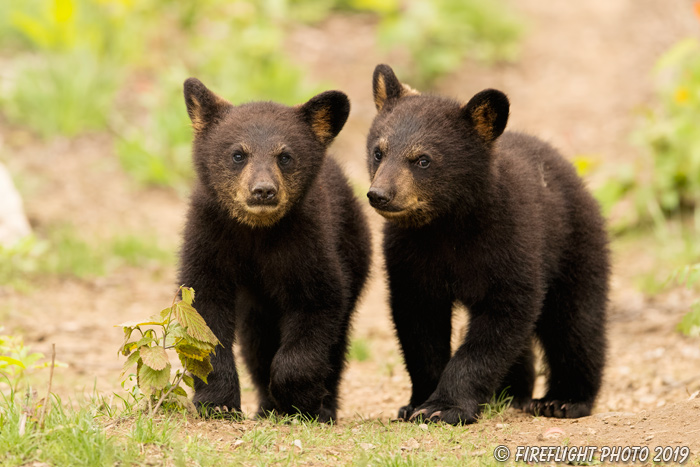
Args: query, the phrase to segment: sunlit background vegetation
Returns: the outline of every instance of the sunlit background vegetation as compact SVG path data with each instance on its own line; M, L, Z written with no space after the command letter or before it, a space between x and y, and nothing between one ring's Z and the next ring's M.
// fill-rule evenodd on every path
M144 184L171 186L190 178L188 117L180 111L182 77L197 76L235 103L263 99L295 104L321 87L305 78L303 71L291 61L282 46L293 24L319 22L333 11L374 14L380 19L377 34L384 47L407 46L416 60L411 68L416 84L426 84L458 67L467 54L487 60L513 58L520 25L513 17L501 15L499 6L487 0L415 2L402 9L399 0L338 0L196 1L173 2L166 0L31 0L5 3L0 8L0 42L16 52L17 68L4 82L3 113L11 123L28 126L44 139L59 135L72 137L88 131L110 131L123 168Z

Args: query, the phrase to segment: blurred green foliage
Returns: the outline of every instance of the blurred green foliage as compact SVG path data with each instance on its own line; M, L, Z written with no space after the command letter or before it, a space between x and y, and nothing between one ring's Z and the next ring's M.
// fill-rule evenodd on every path
M256 100L272 100L290 104L300 103L323 89L319 83L309 83L285 49L285 41L298 22L315 23L334 13L364 12L377 18L380 43L388 49L406 50L408 66L396 66L416 85L430 85L436 78L457 68L466 56L491 60L512 57L519 27L500 2L494 3L486 0L438 1L360 0L185 0L177 2L162 0L25 0L0 3L0 56L9 50L14 65L3 78L0 95L3 112L10 122L32 128L42 137L64 136L73 137L87 131L109 130L114 134L115 151L124 168L141 184L180 186L192 176L189 148L191 135L182 97L182 82L189 76L196 76L216 92L234 103Z
M367 360L371 358L371 353L369 343L366 339L362 338L354 338L351 342L347 352L347 356L348 360L362 362Z
M38 364L37 362L45 357L42 353L32 352L29 347L25 346L22 337L14 335L0 335L0 382L8 384L9 388L13 391L17 390L19 385L23 383L25 379L27 370L43 368L48 367L47 363ZM0 327L0 333L5 329Z
M96 244L88 242L70 226L60 226L51 229L45 239L40 239L35 236L26 237L10 247L0 246L0 284L21 290L29 289L29 279L43 275L71 276L82 278L101 276L121 266L143 267L147 265L159 266L171 264L174 260L174 248L167 249L160 245L155 236L128 234L123 233Z
M396 0L394 9L386 10L379 27L380 42L389 48L403 48L408 52L412 60L406 70L412 85L419 87L429 86L438 78L457 69L466 57L489 62L500 60L515 60L518 51L517 44L522 31L522 24L502 2L487 0L421 0L406 2L403 6ZM371 3L358 1L352 3ZM404 70L399 67L402 76Z
M676 328L686 336L695 337L700 337L700 301L697 301L691 305L691 310L686 314ZM672 279L684 285L689 289L700 284L700 262L680 269L675 272Z
M53 55L34 55L18 60L14 86L8 98L2 101L3 109L10 121L31 127L42 136L47 137L59 134L71 137L87 130L101 130L106 126L112 107L112 103L118 84L115 70L97 61L88 53L78 51Z
M660 229L666 229L666 221L670 216L690 214L696 232L700 232L700 211L697 206L700 201L700 102L700 43L695 39L687 39L678 43L659 59L655 69L659 84L657 94L658 108L647 110L641 127L633 134L634 138L645 150L645 157L640 158L635 165L627 165L619 168L618 175L600 188L596 194L608 213L618 202L625 201L631 207L624 212L614 228L620 230L646 224L653 224Z

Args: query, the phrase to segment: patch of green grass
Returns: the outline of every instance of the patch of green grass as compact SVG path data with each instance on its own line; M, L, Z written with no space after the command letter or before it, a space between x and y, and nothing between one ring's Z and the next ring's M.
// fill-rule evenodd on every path
M48 242L49 246L41 257L39 272L64 276L71 275L81 278L100 276L105 274L106 269L104 253L101 248L92 246L86 241L71 227L60 227L50 232Z
M46 416L43 429L39 427L39 419L40 407L37 402L29 398L21 400L17 393L12 393L0 399L0 466L12 466L23 465L35 462L45 462L55 465L71 465L80 466L113 465L117 463L131 464L137 461L139 452L138 445L120 445L110 438L95 419L90 406L85 405L75 409L63 404L59 397L53 396L51 409ZM24 424L24 433L20 432Z
M45 239L29 236L11 247L0 247L0 283L19 290L27 290L31 289L29 279L44 275L67 276L86 278L101 276L124 265L134 267L169 266L174 260L174 249L163 247L153 235L120 234L99 243L88 242L73 228L66 225L50 229Z
M494 394L488 404L482 404L482 411L479 419L488 420L498 417L502 417L510 407L513 399L513 397L509 395L506 388L499 394Z
M83 52L74 52L65 54L22 57L17 60L17 75L10 82L9 89L2 99L3 111L10 122L30 127L43 137L49 137L60 134L70 137L86 131L105 129L111 112L113 99L118 87L119 70L106 61L100 60Z
M370 346L367 340L362 338L356 338L351 341L347 356L348 360L353 361L357 361L362 362L370 359L371 355Z
M144 235L127 234L123 235L118 235L110 239L108 243L108 254L112 255L119 260L130 266L141 267L145 264L151 263L163 265L167 265L172 263L174 259L174 253L172 248L165 248L161 245L156 237L151 235Z
M138 464L215 466L220 465L266 465L283 464L415 466L430 465L458 466L466 464L496 465L492 455L497 440L477 425L456 427L440 424L386 423L380 420L349 420L333 426L293 417L241 422L218 420L204 421L181 412L171 412L153 419L138 411L134 404L112 404L101 397L65 404L55 396L43 430L37 424L36 400L21 399L15 393L0 400L0 466L24 465L34 462L43 462L53 465L133 465ZM30 412L24 436L18 433L23 412Z
M128 438L139 444L154 444L160 446L170 446L174 441L176 433L179 427L177 423L173 423L171 419L166 419L163 423L143 413L138 413L134 419L132 428Z

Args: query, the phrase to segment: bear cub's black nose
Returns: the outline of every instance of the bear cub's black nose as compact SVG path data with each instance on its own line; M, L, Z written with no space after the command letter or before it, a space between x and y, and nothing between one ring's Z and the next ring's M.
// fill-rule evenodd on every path
M260 182L256 184L253 188L252 192L252 196L257 200L264 201L269 201L275 198L277 191L276 187L271 183Z
M379 207L387 205L391 200L391 198L388 193L383 190L375 188L371 188L367 194L367 198L368 197L371 205L375 207Z

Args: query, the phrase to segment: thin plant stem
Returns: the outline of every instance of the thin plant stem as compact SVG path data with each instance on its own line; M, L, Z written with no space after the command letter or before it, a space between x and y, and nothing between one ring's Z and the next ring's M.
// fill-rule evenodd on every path
M55 363L55 358L56 354L55 343L52 343L52 358L47 393L41 415L39 423L39 428L43 430L45 417L48 411L50 403L51 390L53 377L54 373Z
M151 417L155 416L155 414L164 401L172 392L176 387L179 387L179 385L183 378L185 374L184 370L179 376L176 381L172 384L169 390L161 397L151 413Z

